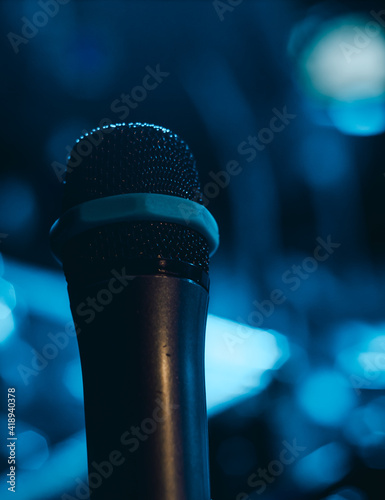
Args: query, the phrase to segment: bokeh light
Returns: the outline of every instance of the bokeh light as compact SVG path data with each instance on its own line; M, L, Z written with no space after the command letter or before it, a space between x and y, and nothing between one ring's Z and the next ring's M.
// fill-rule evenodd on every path
M344 432L349 441L353 444L361 448L364 448L374 446L382 446L385 438L385 431L383 422L382 422L384 407L379 407L372 402L369 404L355 409L349 417L344 428Z
M343 15L332 17L316 23L311 19L302 21L292 32L289 49L297 61L297 77L304 94L324 108L335 127L343 133L354 135L374 135L385 131L385 52L384 19L372 10L370 15L366 13Z
M344 177L349 174L352 164L352 158L348 146L341 136L337 134L331 129L312 130L305 134L298 146L299 166L310 186L317 189L328 189L343 181Z
M22 469L31 470L39 469L45 463L49 456L49 451L47 441L40 433L33 431L24 431L26 432L19 433L17 437L17 450L18 464Z
M13 316L12 311L7 305L0 305L0 311L2 316L0 320L0 343L5 341L8 337L14 330L15 325Z
M289 344L285 336L273 331L265 331L212 315L209 315L207 325L206 348L206 388L208 409L210 413L216 412L228 405L233 404L241 398L260 392L271 380L270 370L278 369L290 356Z
M71 395L77 399L83 401L83 387L80 360L76 359L68 364L65 369L64 373L63 378L64 383Z
M340 488L334 493L324 498L323 500L367 500L367 496L361 491L356 488Z
M335 330L335 345L337 365L346 373L352 386L358 395L362 389L377 390L385 388L385 328L384 324L367 324L360 322L349 322L338 326Z
M14 235L18 232L23 231L24 238L28 233L29 229L33 226L37 214L36 197L30 185L18 179L9 177L2 180L0 184L0 208L1 230Z
M64 274L50 253L48 231L61 209L64 177L55 175L55 161L63 166L76 138L108 120L156 123L174 131L188 143L195 156L203 193L211 192L208 207L220 225L221 247L210 263L210 313L208 317L205 360L210 443L210 475L213 500L289 500L374 500L382 488L385 465L385 325L384 206L383 133L385 129L385 9L378 2L279 0L272 2L129 2L123 1L62 2L54 15L36 14L48 3L55 11L55 0L0 1L4 71L0 83L3 98L2 165L0 189L0 387L17 387L17 433L20 445L17 500L75 498L76 477L86 481L87 464L81 369ZM277 462L286 443L295 443L303 450L259 495L248 478L260 468L281 470ZM23 33L23 24L38 17L47 20L15 53L6 35ZM318 238L328 239L341 244L325 261L313 259ZM149 67L163 74L145 96L142 90ZM0 415L0 428L6 433L6 409ZM0 469L0 484L6 484L6 469ZM286 297L272 306L277 291ZM304 263L311 271L298 275ZM225 9L221 20L218 3Z
M13 314L13 311L16 305L16 297L15 290L12 284L6 280L0 277L0 343L7 339L7 338L14 330L15 326Z
M301 407L310 418L321 425L330 426L340 425L353 407L355 403L354 394L346 379L339 373L330 369L325 368L312 372L298 388L297 394L299 403Z
M346 447L337 442L332 442L317 449L298 461L293 467L293 476L300 488L305 490L322 489L335 483L342 479L349 471L349 453Z
M16 296L14 287L11 283L4 279L0 277L0 320L6 318L10 312L12 312L16 305Z

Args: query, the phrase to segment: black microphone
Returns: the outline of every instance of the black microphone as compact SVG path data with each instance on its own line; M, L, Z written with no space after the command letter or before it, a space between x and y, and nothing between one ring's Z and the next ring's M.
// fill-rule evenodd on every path
M169 130L153 125L136 123L112 125L94 130L77 141L68 162L62 215L51 230L51 244L54 253L62 263L67 280L71 309L76 329L82 367L88 460L88 487L79 481L77 493L87 491L93 500L210 500L208 438L204 370L204 344L209 292L209 258L219 245L218 229L214 219L204 206L194 158L187 144ZM75 167L74 156L82 156L82 162Z

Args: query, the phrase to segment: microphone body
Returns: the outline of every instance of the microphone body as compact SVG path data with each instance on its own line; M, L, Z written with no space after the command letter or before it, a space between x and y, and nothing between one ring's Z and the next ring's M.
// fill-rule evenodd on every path
M74 321L79 331L78 340L83 376L89 476L89 486L94 500L130 500L148 499L171 500L210 500L208 469L208 439L204 373L204 343L208 301L208 292L200 285L188 279L165 275L128 277L122 276L113 284L116 292L104 307L99 302L95 315L85 314L86 309L78 306L88 297L101 297L100 290L108 290L109 283L105 281L83 288L69 286L69 294Z

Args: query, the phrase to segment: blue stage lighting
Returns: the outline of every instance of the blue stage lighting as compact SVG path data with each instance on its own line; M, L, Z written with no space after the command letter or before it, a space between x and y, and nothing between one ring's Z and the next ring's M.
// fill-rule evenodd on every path
M207 324L206 347L206 387L208 411L212 414L229 405L235 404L238 400L260 392L269 384L272 378L271 372L280 368L290 358L290 349L286 337L272 330L267 331L245 325L209 314ZM8 260L6 264L7 277L14 283L16 292L22 294L29 307L31 313L58 323L61 330L72 323L65 280L61 273L40 269ZM75 397L79 397L81 379L69 367L64 382ZM76 346L71 342L72 353L75 357ZM25 364L30 363L31 354ZM36 378L28 377L31 382Z
M271 378L270 371L278 369L290 356L289 346L286 337L274 331L266 331L214 316L209 314L207 326L206 351L206 385L208 410L212 413L221 410L226 406L236 403L240 399L257 393L264 389L270 382Z
M40 468L49 457L48 445L46 439L40 434L34 431L24 431L26 432L19 433L17 437L17 454L18 464L20 468L28 470L35 470Z
M312 420L321 425L328 426L336 426L342 424L345 418L354 406L355 401L354 392L346 379L338 372L327 368L322 370L314 371L298 388L297 396L300 405L303 410Z
M367 496L361 491L355 488L342 488L337 491L333 494L326 497L324 500L367 500Z
M15 326L12 311L8 306L0 303L0 312L1 316L0 321L0 343L4 342L14 330Z
M377 390L385 388L385 344L384 325L380 324L376 325L372 325L355 322L349 322L339 327L336 331L337 337L340 337L340 343L345 344L342 348L338 346L336 347L337 355L337 364L348 376L351 384L358 394L363 389ZM348 345L344 339L346 336L350 340Z
M385 398L384 396L371 401L366 405L358 408L351 414L344 428L345 435L350 442L358 448L358 452L369 468L385 469L385 423L384 419L385 409Z
M13 332L15 327L14 320L12 312L16 305L16 299L15 290L12 284L4 279L0 277L0 343L7 339L9 335Z
M322 129L304 135L298 146L299 158L299 164L309 185L317 189L327 189L333 186L339 185L349 173L354 163L347 145L343 137L331 129Z
M300 460L293 466L293 478L301 489L306 490L314 490L323 489L339 481L349 472L350 468L349 462L350 458L347 448L337 442L333 442L319 448Z
M288 50L294 55L299 83L306 96L328 114L331 123L341 132L352 135L375 135L385 131L385 65L381 61L385 61L385 25L384 12L371 11L370 14L341 15L330 19L330 13L327 14L329 19L312 24L307 19L294 28Z
M43 498L61 498L66 492L68 496L76 496L76 489L81 481L86 480L87 470L87 462L85 434L82 432L50 448L50 452L48 457L44 462L44 467L40 466L37 470L27 470L20 468L18 475L17 493L16 498L19 500L40 500ZM0 478L3 484L7 484L5 472ZM39 441L36 451L40 449L41 441Z
M348 419L344 428L345 435L352 444L362 449L366 448L383 447L385 443L385 422L383 417L385 413L385 396L372 401L365 406L362 406L354 410Z
M36 217L36 200L35 195L31 187L27 184L17 179L7 178L0 184L0 217L2 221L1 226L1 231L12 233L13 237L18 231L23 231L23 236L25 236L25 231L33 225L33 222Z
M67 388L73 397L83 402L83 386L81 368L80 361L77 357L75 360L71 362L66 366L63 378L64 383Z

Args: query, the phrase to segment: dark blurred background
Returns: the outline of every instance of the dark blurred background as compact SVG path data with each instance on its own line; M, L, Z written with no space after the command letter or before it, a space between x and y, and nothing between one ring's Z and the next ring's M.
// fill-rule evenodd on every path
M385 5L380 2L241 1L128 1L23 0L0 2L1 93L2 97L0 199L0 435L7 436L6 388L16 387L17 500L83 498L76 490L87 475L80 365L76 341L71 334L71 320L63 273L50 252L48 232L60 214L64 164L75 140L92 129L113 122L150 122L169 128L185 139L196 156L207 206L219 223L222 245L211 261L211 297L206 354L212 500L283 499L368 500L383 499L385 456L385 375L384 252ZM6 497L6 444L1 438L1 498Z

